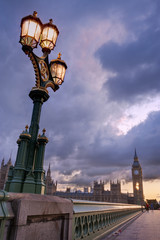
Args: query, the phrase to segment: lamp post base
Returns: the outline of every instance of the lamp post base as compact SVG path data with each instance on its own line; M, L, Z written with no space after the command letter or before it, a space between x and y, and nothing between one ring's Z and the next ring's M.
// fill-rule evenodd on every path
M28 175L27 175L23 185L23 189L22 192L25 193L35 193L35 177L33 173L34 172L29 172Z
M49 97L47 89L40 87L33 87L29 95L32 100L34 105L32 115L31 124L28 133L28 125L25 131L24 130L17 141L18 145L18 150L15 165L9 175L8 178L5 189L10 192L25 193L30 193L45 194L45 185L44 181L45 177L45 172L43 169L45 146L48 141L47 137L45 135L45 129L43 130L43 134L38 136L40 116L41 112L41 109L43 102L47 101Z

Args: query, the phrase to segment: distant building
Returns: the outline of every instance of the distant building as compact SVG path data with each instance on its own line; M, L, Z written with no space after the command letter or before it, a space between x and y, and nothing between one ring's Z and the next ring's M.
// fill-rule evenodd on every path
M136 150L135 149L134 161L132 165L132 175L133 185L134 201L135 204L143 205L144 203L143 186L143 178L141 164L140 166L139 160L137 156Z
M46 194L48 195L52 195L56 192L57 188L57 180L56 183L52 180L51 175L50 165L49 163L49 167L47 171L47 175L45 180L46 188Z
M99 183L96 181L94 181L93 194L93 201L104 201L104 200L107 195L105 194L106 192L104 190L104 182L100 181Z
M128 195L126 194L121 193L121 185L118 179L116 183L112 182L110 182L110 192L109 190L105 191L104 188L104 182L100 181L99 184L96 180L94 183L93 190L92 192L85 192L87 191L81 192L80 191L72 192L67 190L66 192L58 191L54 194L54 195L66 198L69 198L83 200L96 201L107 202L128 203Z
M134 161L132 165L132 171L133 189L133 193L129 193L125 194L126 193L121 193L121 185L120 181L114 182L110 181L110 192L109 190L105 191L104 188L104 182L100 181L99 183L95 180L94 185L91 192L87 192L87 188L84 188L84 192L77 192L79 191L74 192L68 191L64 192L58 191L54 194L65 198L70 198L82 200L98 201L105 202L113 202L122 203L137 204L141 205L144 204L143 188L142 169L137 156L136 150L135 149Z
M111 190L110 188L111 192L112 197L111 195L111 197L113 202L121 202L122 198L121 191L121 186L120 181L117 180L117 183L111 182L110 183Z
M4 164L4 158L1 163L0 174L0 189L4 189L4 187L8 177L8 174L10 166L12 166L11 158L10 158L7 163L8 164Z

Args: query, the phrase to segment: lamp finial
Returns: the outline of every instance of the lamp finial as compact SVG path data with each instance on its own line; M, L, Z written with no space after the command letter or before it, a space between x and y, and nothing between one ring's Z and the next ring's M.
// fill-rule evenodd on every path
M62 54L60 53L59 52L57 59L61 59Z
M29 127L28 126L27 124L25 127L26 131L27 131Z
M44 135L46 131L46 130L45 127L42 131Z
M37 12L35 10L33 13L34 18L35 17L37 17Z
M53 20L51 19L49 19L49 23L53 24Z

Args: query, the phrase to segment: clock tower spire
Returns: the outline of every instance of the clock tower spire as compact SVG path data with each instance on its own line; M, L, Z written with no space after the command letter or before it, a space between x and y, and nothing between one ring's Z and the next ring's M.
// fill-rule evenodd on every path
M140 164L139 161L136 150L135 148L134 162L133 160L132 169L132 174L133 186L134 200L135 204L139 204L139 205L143 204L144 200L143 192L143 188L142 173L142 169Z
M138 159L136 149L135 147L135 152L134 159Z

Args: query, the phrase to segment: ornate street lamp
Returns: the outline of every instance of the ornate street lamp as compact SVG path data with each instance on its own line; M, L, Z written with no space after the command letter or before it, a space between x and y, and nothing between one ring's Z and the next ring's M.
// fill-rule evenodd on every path
M49 97L47 88L50 87L55 91L59 89L59 85L63 83L65 74L67 67L66 63L61 59L61 55L59 52L57 59L53 60L49 63L48 54L54 49L59 32L57 27L53 23L51 19L49 23L43 25L41 21L37 16L37 12L34 11L33 15L28 16L23 18L21 22L21 27L20 42L22 45L22 50L27 54L30 59L32 63L34 68L36 81L35 85L32 89L29 94L30 97L33 101L33 110L32 114L31 123L28 132L28 125L22 133L17 141L18 145L18 149L17 156L14 168L10 168L8 176L8 180L5 187L5 191L16 192L23 192L44 194L45 190L44 177L45 173L43 169L44 154L45 150L45 145L47 144L48 140L45 134L45 129L42 135L38 135L41 110L43 102L47 101ZM33 49L37 47L38 43L39 43L42 49L43 55L42 57L38 57L38 56L34 54Z
M42 51L45 52L45 51L49 51L49 52L54 49L56 42L59 32L57 27L54 25L53 24L53 20L51 19L50 18L49 23L43 25L43 28L40 40L40 46L42 47Z
M61 55L59 52L57 59L53 60L51 60L50 66L52 78L53 78L55 84L57 85L61 85L63 83L66 69L67 67L66 63L62 60L61 59Z
M36 47L37 47L42 30L42 23L40 19L38 18L37 17L37 13L38 12L34 11L33 15L25 16L27 17L22 18L21 23L21 29L20 42L22 45L31 47L32 49Z

